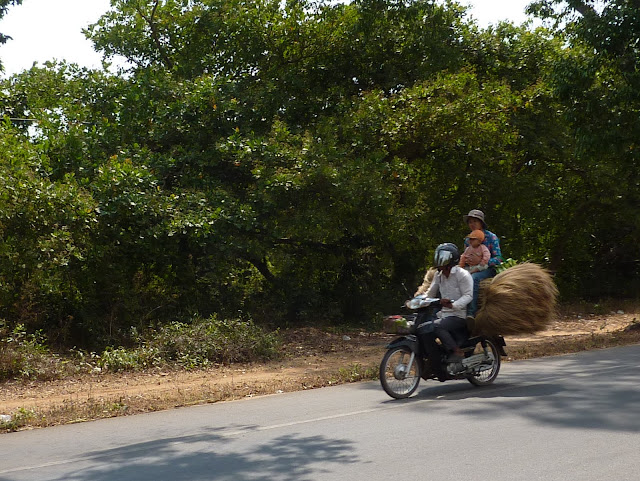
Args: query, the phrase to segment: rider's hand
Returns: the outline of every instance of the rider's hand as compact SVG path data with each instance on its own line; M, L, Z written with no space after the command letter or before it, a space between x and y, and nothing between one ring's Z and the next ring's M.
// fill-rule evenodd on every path
M443 298L440 302L443 307L448 308L452 308L452 302L450 299Z

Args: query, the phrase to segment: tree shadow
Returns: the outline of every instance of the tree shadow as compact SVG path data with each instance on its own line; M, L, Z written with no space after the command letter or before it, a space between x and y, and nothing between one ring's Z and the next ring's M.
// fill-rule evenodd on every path
M610 352L614 355L604 359L597 351L557 357L553 368L548 367L548 359L526 360L507 376L498 377L494 384L483 387L475 387L465 381L439 383L432 381L422 382L416 393L410 399L381 401L383 405L399 403L415 404L415 409L425 409L422 401L429 400L438 401L429 405L429 409L441 411L453 408L456 414L474 417L488 417L496 420L508 416L521 416L540 424L568 428L583 428L629 432L640 432L640 390L638 386L638 369L640 365L640 351L635 346ZM457 403L461 401L475 399L487 401L479 403ZM372 382L366 389L380 388Z
M638 368L640 364L640 351L631 351L629 356L622 356L618 359L599 359L596 353L582 353L576 356L568 356L555 360L559 367L541 372L537 368L543 359L532 360L519 365L517 372L510 372L508 380L499 377L493 385L477 388L463 381L425 386L404 403L427 400L442 401L429 405L431 410L453 409L456 414L472 417L498 419L509 416L524 417L539 424L568 428L583 428L636 433L640 431L640 389L638 385ZM470 399L484 400L479 403L458 403ZM416 404L416 409L425 409L422 404Z
M68 481L108 481L115 480L155 481L168 478L174 481L202 481L214 479L223 481L262 480L294 480L311 479L314 473L331 471L335 465L358 462L352 442L318 436L284 435L256 448L242 448L237 452L230 452L234 436L206 433L189 436L168 438L85 454L75 464L86 464L92 467L65 474L57 479ZM247 428L246 432L251 432L253 428Z

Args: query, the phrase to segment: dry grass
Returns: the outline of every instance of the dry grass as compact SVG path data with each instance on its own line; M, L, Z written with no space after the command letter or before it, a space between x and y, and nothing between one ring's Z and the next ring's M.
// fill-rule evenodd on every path
M576 336L562 336L546 340L540 340L533 342L508 342L508 360L520 360L573 353L597 349L602 349L625 345L640 343L640 323L636 323L636 328L610 333L594 333Z
M510 268L497 275L483 291L483 297L480 308L476 316L475 328L477 332L489 335L499 334L504 335L534 333L544 330L556 316L556 304L558 291L551 275L539 265L532 263L523 263Z

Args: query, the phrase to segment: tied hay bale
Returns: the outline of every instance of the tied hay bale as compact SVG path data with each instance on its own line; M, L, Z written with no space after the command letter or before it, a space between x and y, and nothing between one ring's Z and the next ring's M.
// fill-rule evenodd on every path
M433 267L432 267L430 268L429 268L425 275L424 282L426 285L427 283L427 289L433 281L434 278L436 273L437 273L437 269Z
M418 289L414 295L418 295L426 293L434 279L437 269L431 266L427 271L424 277L422 285L418 287Z
M486 278L488 279L484 279L479 283L478 300L479 306L483 306L482 305L484 301L485 293L488 288L491 284L493 280L493 278Z
M543 330L549 325L555 314L558 291L550 273L539 265L532 263L523 263L510 268L497 275L488 286L483 289L483 300L481 306L476 315L475 330L480 333L487 335L529 334Z

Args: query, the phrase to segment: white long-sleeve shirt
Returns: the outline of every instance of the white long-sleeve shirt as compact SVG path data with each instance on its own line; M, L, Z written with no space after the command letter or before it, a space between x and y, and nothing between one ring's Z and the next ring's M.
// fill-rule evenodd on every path
M471 274L464 269L458 266L454 266L451 270L449 277L445 277L442 272L437 272L426 294L427 297L436 297L439 291L441 298L445 298L454 301L451 308L443 307L438 313L438 317L456 316L462 318L466 318L466 308L473 298L473 280Z

